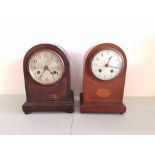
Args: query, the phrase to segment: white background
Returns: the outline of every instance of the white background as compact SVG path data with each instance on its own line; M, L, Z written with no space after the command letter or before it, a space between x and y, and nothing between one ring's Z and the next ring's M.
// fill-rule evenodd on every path
M68 53L70 57L72 84L72 88L77 96L82 89L83 63L83 59L86 52L89 48L97 44L109 42L116 44L123 49L127 56L128 62L128 66L125 90L125 96L155 96L155 60L155 11L153 1L125 1L121 0L113 1L101 1L97 0L93 1L75 1L71 0L63 1L58 0L56 1L19 1L21 0L9 1L1 1L0 10L0 52L1 56L0 65L0 94L25 94L23 72L22 64L24 55L25 55L28 49L37 44L42 43L46 43L57 44L63 47Z

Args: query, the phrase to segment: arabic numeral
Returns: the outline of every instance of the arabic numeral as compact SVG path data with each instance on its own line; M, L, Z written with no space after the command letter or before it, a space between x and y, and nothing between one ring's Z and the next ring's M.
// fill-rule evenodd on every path
M48 53L44 53L44 56L45 58L48 57Z
M37 69L36 68L36 66L33 66L33 70Z
M41 55L38 55L38 58L41 59Z
M36 60L33 61L35 65L37 62L37 60Z

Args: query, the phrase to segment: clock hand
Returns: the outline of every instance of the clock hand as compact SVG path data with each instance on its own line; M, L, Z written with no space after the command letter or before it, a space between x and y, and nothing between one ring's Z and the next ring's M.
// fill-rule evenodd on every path
M57 74L57 72L55 71L51 72L49 69L49 68L46 69L53 75Z
M108 66L109 67L115 68L119 68L120 67Z
M112 58L112 56L111 56L108 61L105 65L105 67L108 67L109 63Z
M39 80L41 78L46 70L48 70L48 66L44 66L44 69L42 73L39 77Z
M45 68L42 73L39 77L39 80L41 78L46 70Z

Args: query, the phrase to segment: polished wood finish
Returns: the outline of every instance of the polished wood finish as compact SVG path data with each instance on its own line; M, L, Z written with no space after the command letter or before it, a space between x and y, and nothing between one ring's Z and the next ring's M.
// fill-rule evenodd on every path
M80 110L82 113L89 112L99 112L118 113L122 113L122 114L126 112L126 108L124 104L123 103L123 99L125 80L127 64L127 60L125 54L121 48L116 45L109 43L104 43L106 44L101 44L96 46L89 51L86 55L85 60L83 78L83 91L80 95L80 100L81 104L80 106ZM104 49L114 49L119 52L119 53L122 57L124 61L124 67L121 71L119 75L115 78L111 80L107 81L103 81L96 78L93 74L90 67L91 62L94 55Z
M70 113L75 111L73 109L74 101L74 94L72 90L71 89L70 68L69 62L67 57L63 50L60 48L54 45L48 44L40 44L31 48L26 54L24 58L23 66L25 83L26 96L26 100L27 99L25 103L22 107L25 114L28 114L34 111L66 111ZM61 57L64 62L65 70L62 78L57 82L53 84L49 85L44 85L40 84L33 80L29 72L28 67L28 62L31 57L34 53L44 49L48 49L53 51L57 53Z

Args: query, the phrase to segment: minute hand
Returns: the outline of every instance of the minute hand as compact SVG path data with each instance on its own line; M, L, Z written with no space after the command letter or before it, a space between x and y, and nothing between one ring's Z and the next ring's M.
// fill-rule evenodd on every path
M107 66L108 66L111 59L112 59L112 55L108 60L108 62L104 65Z
M55 71L51 72L49 68L47 70L53 75L57 74L57 75L59 74Z
M47 68L48 71L53 75L55 74L48 69L50 68Z
M43 75L46 70L45 68L44 70L40 76L39 75L39 79L42 78Z

